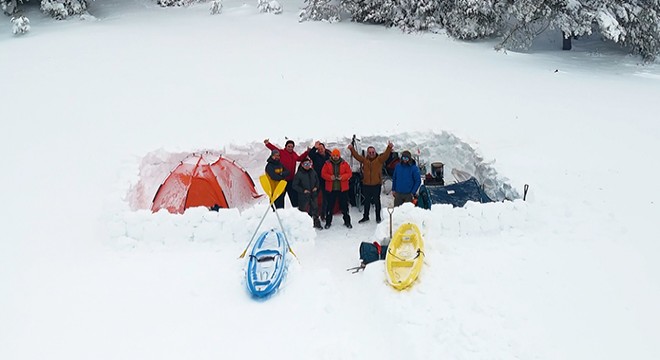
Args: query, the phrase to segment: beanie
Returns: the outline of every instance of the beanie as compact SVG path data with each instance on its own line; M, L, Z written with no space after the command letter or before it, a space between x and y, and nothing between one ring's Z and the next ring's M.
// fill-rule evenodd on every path
M279 150L275 149L274 148L271 152L271 156L277 154L279 155Z
M335 148L334 148L331 153L332 156L339 156L341 155L339 149Z
M406 150L407 151L403 151L401 155L403 157L413 158L412 157L410 151Z

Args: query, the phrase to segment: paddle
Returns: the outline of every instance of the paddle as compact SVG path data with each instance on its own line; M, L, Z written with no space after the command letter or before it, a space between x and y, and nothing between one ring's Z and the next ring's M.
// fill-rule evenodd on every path
M270 203L261 219L250 240L246 247L239 257L240 258L244 258L249 247L254 239L255 236L274 202L285 190L287 182L283 180L278 182L274 190L272 189L270 179L265 173L259 179L261 184L269 198Z
M279 223L282 230L283 235L289 251L292 255L298 259L296 254L293 251L288 240L282 223L276 208L272 206L273 202L275 200L271 200L271 207L273 207L273 210L275 213ZM267 193L271 192L266 190L272 188L272 183L270 178L264 174L259 179L262 186ZM287 182L283 180L277 183L276 188L277 192L277 187L282 186L286 187Z
M280 218L278 214L276 209L274 207L274 211L282 229L282 232L284 236L284 238L290 253L299 261L298 257L297 256L293 251L289 243Z

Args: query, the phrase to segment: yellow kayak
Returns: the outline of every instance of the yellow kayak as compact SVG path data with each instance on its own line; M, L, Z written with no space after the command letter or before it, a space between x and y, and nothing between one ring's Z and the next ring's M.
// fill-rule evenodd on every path
M410 286L417 278L421 270L424 258L424 245L420 230L415 224L409 223L405 223L398 228L392 238L385 258L388 281L395 289L402 290Z

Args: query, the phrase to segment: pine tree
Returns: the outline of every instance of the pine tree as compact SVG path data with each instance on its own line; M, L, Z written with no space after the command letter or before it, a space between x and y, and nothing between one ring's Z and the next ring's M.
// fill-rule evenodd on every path
M15 14L18 9L18 5L23 3L23 1L21 0L0 0L0 9L7 15L11 15Z
M398 4L395 0L341 0L341 8L351 14L351 20L357 22L379 24L383 24L389 26L393 25L393 19L397 10Z
M442 22L445 28L450 35L459 39L477 39L491 36L499 32L503 27L503 15L507 5L507 1L499 0L447 0L441 2L440 11L442 14Z
M14 35L21 35L26 33L29 32L30 28L30 22L28 18L26 16L22 15L15 15L17 16L12 16L11 20L12 26L12 31Z
M522 50L530 47L534 38L552 26L559 15L564 13L569 1L577 1L575 0L516 0L506 8L506 12L503 20L506 24L510 24L504 33L502 42L496 46L497 50L501 48Z
M265 13L280 14L283 10L281 4L276 0L257 0L257 8L258 8L260 12Z
M626 47L630 48L633 53L641 55L645 61L653 61L660 53L660 0L634 0L622 1L608 0L606 6L600 11L597 19L601 34L606 38L621 44Z
M440 16L438 2L437 0L398 0L396 6L392 20L393 24L406 31L434 30L440 27Z
M69 16L83 14L87 9L87 0L42 0L40 8L44 13L48 14L57 19L63 19Z
M299 21L301 22L310 20L315 21L327 21L331 23L335 23L341 21L338 5L332 4L333 0L304 0L305 6L299 13Z

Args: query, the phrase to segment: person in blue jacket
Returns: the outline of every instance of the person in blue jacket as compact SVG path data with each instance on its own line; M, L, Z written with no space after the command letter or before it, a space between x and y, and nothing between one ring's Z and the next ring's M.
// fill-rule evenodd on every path
M407 150L402 152L399 164L396 165L393 175L392 182L392 192L394 196L394 207L398 206L406 202L412 202L414 196L417 192L421 184L421 178L419 169L412 158L411 153Z

